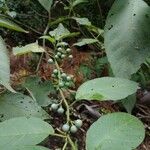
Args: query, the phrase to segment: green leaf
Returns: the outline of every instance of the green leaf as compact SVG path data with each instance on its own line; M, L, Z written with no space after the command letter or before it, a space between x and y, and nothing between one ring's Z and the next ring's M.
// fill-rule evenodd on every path
M79 47L90 44L93 44L99 41L96 39L89 38L86 38L82 39L78 42L72 45L77 46L81 46Z
M0 123L0 149L5 150L3 149L7 150L7 148L12 147L13 150L13 147L22 146L27 146L39 144L41 142L47 137L51 134L55 133L54 132L53 128L47 123L42 120L38 118L28 118L28 119L24 117L17 117L19 118L14 118L9 120L3 121L5 122Z
M150 9L148 5L142 0L116 0L111 9L107 18L104 37L105 37L105 42L104 42L108 59L111 65L114 75L118 77L129 78L133 73L137 72L139 68L140 68L142 63L144 63L145 59L150 56L150 32L149 28L150 24Z
M22 94L16 93L18 94L6 93L2 93L0 97L0 121L2 121L16 117L36 117L44 119L48 119L49 117L49 116L37 103L37 102L28 96Z
M50 12L52 4L53 4L53 0L38 0L41 5L49 12Z
M44 39L45 39L52 43L52 44L56 44L54 43L56 42L54 38L50 36L43 36L39 38Z
M39 105L42 106L47 106L52 103L51 99L47 96L51 93L54 93L55 91L55 90L52 83L49 81L42 82L39 77L29 77L29 79L28 77L23 85L31 92L33 96L36 100Z
M10 85L10 62L7 49L5 44L4 41L0 35L0 84L1 84L6 87L6 88L12 92L16 93L15 92Z
M74 7L82 3L87 3L89 1L87 0L75 0L72 5L72 7Z
M136 94L133 94L131 95L126 98L122 100L121 101L123 105L127 111L127 112L131 114L136 102Z
M37 42L29 44L28 44L24 46L20 47L13 47L13 54L16 55L21 55L26 54L31 52L36 53L40 53L45 52L44 48L43 48L40 46L39 46Z
M52 31L49 32L49 33L53 38L54 36L56 40L58 40L62 39L63 36L67 36L70 35L70 31L66 28L63 26L64 25L60 23L57 28Z
M144 126L143 126L142 122L135 117L129 114L125 113L111 113L113 114L108 114L101 117L94 123L92 125L89 129L87 133L86 144L87 150L132 150L136 148L143 140L145 136Z
M50 149L44 147L38 146L15 146L17 147L13 147L13 149L12 148L12 147L9 149L6 150L48 150Z
M75 21L81 25L91 26L91 23L88 18L84 18L72 17L72 19L77 20Z
M136 92L138 88L138 84L135 82L125 79L109 77L101 77L103 78L99 78L92 80L88 81L82 84L77 91L76 95L76 99L79 100L85 99L90 100L99 100L103 101L112 100L118 100L123 99L132 94Z
M28 33L28 31L26 31L22 28L13 22L9 20L2 17L0 17L0 27L3 27L17 31L22 32Z

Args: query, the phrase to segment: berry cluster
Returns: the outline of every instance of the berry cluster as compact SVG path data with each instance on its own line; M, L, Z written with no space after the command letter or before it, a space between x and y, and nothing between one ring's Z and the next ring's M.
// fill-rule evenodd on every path
M56 60L60 60L63 59L68 56L68 58L72 59L73 57L71 54L71 50L68 46L68 43L64 42L61 42L57 44L56 53L54 57Z
M69 124L65 124L62 126L62 130L65 132L69 132L70 130L71 133L75 133L79 130L77 129L80 129L83 123L82 120L78 119L76 120L75 120L71 126Z
M59 71L61 70L55 69L54 68L52 75L52 77L58 80L58 87L61 88L67 87L71 87L71 86L73 82L73 76L71 75L67 75L66 73Z
M54 103L51 105L51 110L56 111L57 111L58 114L63 114L65 110L64 109L61 105Z

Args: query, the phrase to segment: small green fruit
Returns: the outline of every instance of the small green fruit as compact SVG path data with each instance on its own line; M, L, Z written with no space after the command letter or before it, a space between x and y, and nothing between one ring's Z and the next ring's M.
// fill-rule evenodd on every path
M59 52L57 52L57 56L61 56L62 54Z
M66 73L63 73L62 72L61 77L66 78L67 77Z
M66 81L71 81L73 79L69 76L68 75L66 79L68 80Z
M61 51L62 51L62 48L60 47L56 50Z
M57 111L59 115L60 114L63 114L65 110L61 107L63 106L60 106Z
M58 59L60 57L57 55L55 55L55 59Z
M53 110L57 110L59 105L54 103L51 105L51 109Z
M71 59L73 58L73 55L71 55L67 56Z
M69 126L68 124L64 124L62 127L62 129L64 132L68 132L70 127Z
M67 55L63 54L62 53L61 58L65 58L66 56Z
M57 74L58 72L57 68L56 70L55 68L53 71L54 74Z
M65 85L65 86L70 87L71 83L70 85L70 82L66 82Z
M51 76L54 78L56 78L56 74L55 76L54 72Z
M69 48L66 49L67 52L71 52L71 49Z
M49 58L51 59L48 59L48 63L51 64L54 62L53 59Z
M82 120L78 119L74 121L75 126L78 128L80 128L81 127L83 123Z
M78 129L75 125L72 125L70 129L71 134L72 133L76 133Z
M64 82L60 82L59 85L59 87L64 87Z

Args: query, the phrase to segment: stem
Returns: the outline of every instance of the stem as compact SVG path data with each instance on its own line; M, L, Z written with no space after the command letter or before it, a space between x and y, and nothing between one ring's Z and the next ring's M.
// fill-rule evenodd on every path
M59 89L60 94L66 107L66 113L67 119L67 123L69 123L70 119L70 111L69 106L65 97L61 89Z
M62 149L62 150L66 150L67 145L68 143L68 139L66 137L65 142L65 143Z
M68 142L69 142L72 148L72 150L77 150L77 149L75 145L69 135L66 137L68 138Z
M51 13L49 12L48 22L43 34L44 35L46 35L49 29L49 22L51 19ZM40 67L40 65L42 61L43 55L44 57L44 51L41 55L37 66L36 72L37 74ZM45 39L43 39L43 47L45 50Z

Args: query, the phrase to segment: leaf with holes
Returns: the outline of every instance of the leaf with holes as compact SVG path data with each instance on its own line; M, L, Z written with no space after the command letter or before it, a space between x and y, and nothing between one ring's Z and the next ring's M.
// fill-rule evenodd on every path
M141 121L137 118L129 114L125 113L111 113L113 114L108 114L101 117L95 122L92 125L89 129L87 133L86 140L86 150L131 150L136 148L144 139L145 135L144 126Z
M36 100L39 105L42 106L47 106L52 103L51 99L47 96L51 93L54 94L55 92L53 85L50 81L48 81L42 82L39 77L29 77L29 79L28 77L23 85L31 92L33 96Z
M1 48L0 53L0 84L1 84L6 87L6 88L12 92L16 93L15 92L10 85L10 60L9 58L7 49L5 44L4 41L0 35L0 50Z
M112 68L114 75L118 77L129 78L130 78L133 73L137 72L140 68L142 63L144 63L146 59L150 56L150 32L149 28L150 22L150 7L142 0L116 0L111 9L108 15L106 23L104 36L105 40L104 44L106 49L107 56Z
M8 150L11 146L12 148L12 149L18 146L29 146L38 144L51 134L55 133L54 132L53 128L47 123L42 120L38 118L32 118L32 117L28 119L24 117L17 117L19 118L14 118L9 120L3 121L5 122L0 123L0 149L3 150Z
M38 105L36 101L35 101L31 98L28 96L22 94L16 93L18 94L6 93L2 93L0 99L0 120L2 121L16 117L23 117L21 116L30 117L36 117L40 118L45 119L49 118L49 115Z
M79 100L85 99L90 100L99 100L103 101L108 100L119 100L123 99L132 94L136 92L138 88L138 84L135 82L125 79L109 77L102 77L104 78L99 78L92 80L86 82L81 85L78 89L76 95L76 99Z
M41 5L49 12L50 12L52 4L53 4L53 0L38 0Z
M0 17L0 27L4 27L10 29L20 32L23 32L28 33L28 31L26 31L22 28L13 22L9 20L2 17Z

